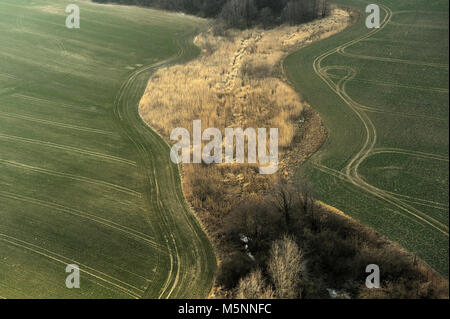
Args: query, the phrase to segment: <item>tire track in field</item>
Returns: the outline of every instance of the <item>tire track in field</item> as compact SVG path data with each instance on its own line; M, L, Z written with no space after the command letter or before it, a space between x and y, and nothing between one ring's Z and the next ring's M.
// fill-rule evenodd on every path
M366 83L379 85L382 86L386 86L395 87L406 88L416 90L421 90L434 92L443 93L449 93L449 90L445 88L428 87L422 86L407 85L390 82L387 82L372 80L359 79L355 79L354 81Z
M442 30L446 30L449 28L447 27L433 25L419 24L407 24L395 22L391 22L392 25L403 26L408 27L425 28Z
M399 197L406 199L408 202L431 207L444 210L447 210L449 206L448 204L428 200L415 197L387 191L384 192ZM343 181L347 181L348 183L347 176L343 173L325 166L318 163L312 163L313 166L319 170L327 174L339 179Z
M169 63L172 59L156 64L143 67L139 70L135 71L125 82L121 89L114 105L118 107L113 109L116 117L122 121L128 115L131 120L132 116L129 111L132 106L128 104L129 101L136 97L137 89L137 85L134 85L139 75L147 71L161 67ZM154 190L155 194L151 194L151 188L147 194L151 202L156 196L156 211L160 212L164 211L164 205L159 197L161 196L157 178L156 168L154 165L152 174L150 174L146 164L154 162L154 157L149 155L150 150L146 150L145 143L137 140L136 132L123 130L126 132L127 136L139 150L143 160L141 170L148 180L153 180ZM175 255L173 252L176 242L174 242L173 237L171 237L172 241L169 241L171 225L165 215L160 215L160 221L164 224L161 228L166 246L166 249L170 259L170 269L165 282L158 295L158 299L163 298L168 290L167 299L175 287L172 283L174 279L173 271L176 266L178 275L180 264L179 255ZM177 56L178 58L181 54L180 52ZM146 290L150 291L150 286Z
M448 226L440 222L417 209L379 189L367 183L364 179L359 176L358 168L362 163L371 153L376 143L377 136L376 127L366 113L357 110L359 105L355 105L353 100L348 95L346 92L345 87L346 82L357 75L353 72L338 83L338 90L341 96L348 106L349 105L358 116L362 122L366 130L366 144L361 150L349 163L345 169L348 177L352 182L364 187L365 190L383 197L384 200L410 214L448 236ZM387 25L392 17L392 13L389 8L385 7L387 19L382 28L375 31L379 31ZM351 45L346 44L343 46L347 47Z
M345 84L353 79L357 75L355 69L345 66L336 66L335 68L348 71L346 76L344 76L336 85L331 79L327 72L331 67L321 67L323 60L335 53L342 54L344 49L368 38L384 29L390 23L392 16L392 11L384 5L379 5L386 13L380 28L371 30L366 34L341 45L326 52L320 55L314 60L313 67L315 72L342 100L356 115L360 120L363 125L366 132L366 138L364 143L360 150L348 163L344 169L345 175L345 179L366 192L373 195L398 208L403 212L402 214L412 216L427 225L442 233L448 237L448 226L422 212L408 204L404 201L385 191L377 188L367 183L364 179L360 177L358 170L363 161L370 156L375 146L377 139L377 132L375 126L363 109L368 107L357 104L347 95L345 88ZM342 179L342 175L319 166L322 171ZM318 167L316 163L314 167Z
M341 82L341 86L342 86L340 90L347 100L355 107L361 110L373 113L389 114L392 115L422 119L426 119L440 121L448 121L448 119L439 117L424 115L419 114L415 113L408 113L392 111L389 111L377 108L366 106L359 103L354 100L348 95L347 90L347 83L352 80L356 77L357 73L355 69L349 67L352 73L352 76L348 78Z
M341 92L351 104L360 109L366 111L376 113L389 114L399 116L418 118L442 121L449 121L445 118L423 115L415 113L409 113L390 111L378 108L366 106L359 103L352 99L348 94L346 88L347 83L354 81L357 74L357 72L354 68L347 66L328 66L321 69L326 73L328 78L339 79L340 81L335 85L335 89L339 91L339 84L342 84ZM346 78L342 81L342 77L329 73L330 70L339 70L347 72ZM371 82L370 80L365 82Z
M45 99L35 97L22 94L15 93L10 96L33 102L36 102L45 104L46 105L53 105L59 107L70 109L76 111L91 113L96 114L103 114L103 112L95 110L84 108L77 107L77 106L65 103L62 103Z
M5 73L1 73L0 71L0 78L4 78L12 80L19 80L17 76L11 74Z
M105 187L122 193L140 198L143 196L140 192L130 189L126 187L114 184L104 181L94 179L77 175L59 172L52 170L42 168L28 165L25 164L7 160L0 158L0 164L18 168L35 172L52 176L74 180L86 183Z
M122 133L135 145L139 156L137 163L129 161L140 170L147 184L145 198L149 199L147 215L156 214L160 220L157 226L149 225L159 229L160 235L153 237L154 241L165 244L164 248L159 244L160 252L155 257L160 263L160 274L166 275L168 263L166 263L164 254L170 254L172 262L170 264L171 270L165 285L157 283L153 286L152 280L145 291L141 290L131 297L146 297L151 294L160 294L161 298L178 297L188 296L193 297L206 296L210 289L212 281L210 257L212 251L210 246L206 245L202 239L206 238L185 204L184 199L181 195L178 171L174 168L169 159L169 149L164 141L154 132L150 133L148 128L139 117L137 110L137 104L131 103L134 98L140 99L144 90L142 85L148 81L149 74L158 68L174 62L180 57L184 55L184 48L180 47L179 55L163 62L141 68L131 75L123 84L115 102L114 113L117 126L124 128ZM52 143L21 138L2 134L0 139L40 145L58 149L77 152L102 158L102 154L59 145ZM65 213L80 214L66 207L62 209ZM161 157L168 158L161 165ZM87 218L99 220L91 216L82 215ZM187 236L180 235L190 234L189 240L185 240ZM17 200L27 200L22 197L16 197ZM161 236L166 239L166 243L160 240ZM167 197L171 197L172 202L167 202ZM200 267L191 267L192 263ZM110 158L116 160L120 158ZM159 156L163 154L168 156Z
M132 73L122 85L114 101L113 113L119 125L126 136L136 147L139 153L141 161L138 165L142 175L148 182L154 178L156 187L157 196L159 191L156 179L156 174L153 170L153 175L149 173L147 167L152 161L146 159L150 156L148 156L143 142L139 143L136 139L136 136L139 137L138 132L130 126L127 126L125 122L126 120L125 115L128 115L127 111L134 106L129 102L136 99L136 84L138 76L164 66L174 58L150 65L144 66ZM172 272L174 265L174 259L171 246L170 246L166 235L164 235L166 253L168 253L170 260L170 270L168 274L166 282L162 289L166 289L172 277ZM150 203L152 200L152 190L146 187L146 194ZM157 208L157 212L160 212L163 206L161 203ZM160 261L159 255L158 255L155 275ZM161 216L161 220L165 220L165 216ZM150 211L154 207L148 207ZM133 118L131 114L130 119ZM149 287L145 290L148 291Z
M396 197L404 198L408 202L439 209L444 210L448 210L448 204L431 201L415 197L405 195L393 192L385 191L387 193L395 196ZM341 180L345 182L350 182L347 177L343 172L335 170L325 166L318 163L313 162L312 165L317 169L328 175L332 176Z
M0 232L0 240L8 243L12 245L32 252L64 265L73 264L80 266L80 272L84 273L88 275L112 286L117 290L130 296L135 299L138 299L143 291L140 289L128 283L88 266L78 262L78 261L71 259L46 249L40 246L32 244L9 235Z
M395 63L400 63L413 65L424 66L436 67L441 68L447 68L448 70L449 65L441 63L434 63L423 61L406 60L402 59L390 58L384 57L370 56L353 53L346 52L345 50L349 47L363 40L364 39L359 39L355 42L352 41L338 47L336 52L344 56L353 58L369 60L384 62ZM386 13L388 15L384 18L383 25L379 28L374 30L374 31L370 36L382 30L387 25L396 23L391 21L392 17L394 14L387 6L383 5L379 5ZM363 38L366 39L366 37Z
M448 122L447 118L436 117L432 116L423 115L415 113L406 113L391 111L387 111L382 109L370 107L364 107L364 108L367 112L384 114L388 114L397 116L408 117L419 119L433 120L438 121Z
M433 29L448 30L448 26L449 25L445 26L426 24L417 24L401 23L392 21L391 24L394 25L417 28L428 28ZM405 13L410 13L419 14L417 13L424 14L430 14L430 11L416 10L401 10L399 11L393 12L393 16ZM443 14L445 15L449 13L443 12L434 11L432 14Z
M24 14L22 13L23 14L19 14L16 18L16 31L24 31L25 29L23 22L24 18Z
M444 156L439 155L430 153L415 151L406 150L397 148L377 148L373 150L371 154L391 153L398 154L403 154L411 156L419 157L420 158L431 159L441 161L449 162L449 158Z
M421 206L422 205L429 204L434 205L437 207L441 207L443 210L444 208L448 209L449 205L448 203L444 203L432 201L416 197L406 195L393 192L386 191L386 192L395 196L407 199L410 201L412 200L417 201L418 205L420 201ZM432 206L431 206L429 207L434 207Z
M372 151L370 155L383 154L387 153L404 155L416 157L424 159L435 160L440 161L449 162L449 158L447 157L435 154L416 151L413 151L396 148L377 148ZM443 203L406 195L388 191L384 191L387 193L396 197L403 198L408 201L408 202L441 210L448 210L448 203Z
M29 121L47 125L76 130L93 133L105 135L113 137L118 137L118 135L113 132L96 129L63 123L41 119L29 116L10 113L4 112L0 112L0 117L12 118Z
M356 185L350 181L345 174L341 172L317 163L312 163L313 166L320 171L326 174L334 177L339 179L344 182L349 183L354 186ZM394 213L403 217L417 224L422 225L421 220L407 214L402 213L398 211L392 209L388 209L390 210ZM379 196L373 196L375 195L368 192L366 193L361 193L367 197L371 196L379 200L383 200L378 197ZM358 192L344 185L344 186L347 190L348 191L357 194Z
M409 60L390 58L383 57L369 56L352 53L349 53L345 51L346 47L341 47L338 51L341 55L352 58L355 58L369 60L384 62L395 63L400 63L412 65L422 66L426 66L442 68L447 68L448 70L449 64L435 63L420 61Z
M448 209L449 207L442 203L439 203L439 205L425 203L423 199L411 197L409 197L409 200L407 197L406 201L411 204L414 204L427 207L436 209L444 212L448 212ZM403 198L405 197L401 194L390 192L386 192L393 195L396 197L403 197Z
M155 132L144 123L138 112L138 103L143 93L150 74L160 68L174 63L185 55L184 47L177 43L180 49L177 55L173 57L158 63L142 67L131 74L121 87L115 100L113 111L116 122L121 130L137 149L139 156L138 167L146 181L145 193L148 210L158 218L158 222L154 224L161 243L165 244L169 265L165 264L158 256L158 263L155 273L164 274L165 278L164 282L151 281L143 297L165 298L196 297L205 297L211 287L213 259L212 248L185 202L181 189L180 178L177 167L170 162L168 144Z
M155 242L154 237L141 232L134 229L112 221L95 215L59 204L41 200L5 191L0 191L0 196L6 198L24 202L43 207L63 213L85 219L113 229L123 233L134 239L136 239L144 243L150 247L164 253L164 247Z
M130 160L115 156L97 152L78 148L59 144L54 143L50 142L37 140L15 136L3 134L0 133L0 139L7 140L37 145L51 148L65 151L67 152L76 153L93 157L112 162L116 162L133 166L136 166L136 162Z

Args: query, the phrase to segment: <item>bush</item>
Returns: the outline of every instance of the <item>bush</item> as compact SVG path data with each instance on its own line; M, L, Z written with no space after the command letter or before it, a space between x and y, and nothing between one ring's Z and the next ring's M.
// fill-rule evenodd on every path
M216 281L219 286L222 286L227 289L233 289L238 283L241 278L245 276L250 272L253 265L251 259L243 253L235 253L221 264L219 268Z
M265 279L260 269L257 269L249 274L248 276L240 280L235 294L238 299L273 299L275 296L274 292L271 287L267 284Z
M303 255L298 246L292 238L285 235L282 240L275 241L271 247L270 256L268 263L268 272L275 288L275 293L278 298L289 299L297 298L301 296L300 288L301 280L301 271Z

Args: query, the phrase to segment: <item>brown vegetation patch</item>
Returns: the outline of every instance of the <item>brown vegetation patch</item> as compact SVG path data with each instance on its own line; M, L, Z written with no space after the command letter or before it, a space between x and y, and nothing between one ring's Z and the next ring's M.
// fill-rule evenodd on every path
M217 288L213 297L220 298L385 298L391 299L404 298L448 298L448 282L413 254L409 253L396 244L388 240L369 227L364 226L340 213L331 213L328 207L314 200L313 192L307 184L280 183L272 187L270 192L267 196L241 201L226 219L222 232L224 241L230 247L235 247L234 253L229 255L223 262L217 277ZM378 265L380 270L380 288L370 289L366 287L366 267L372 264ZM245 248L243 244L241 234L245 234ZM252 256L245 255L250 251Z
M194 43L202 49L202 54L198 59L184 65L177 65L159 70L149 81L146 91L140 103L139 111L142 119L169 141L170 132L179 126L188 129L192 134L192 121L198 119L202 120L202 128L213 127L223 130L227 127L256 128L261 127L275 127L279 128L280 168L278 174L271 176L259 175L256 165L203 165L191 164L183 165L183 187L186 197L210 235L216 248L219 259L223 259L231 250L222 245L220 234L224 219L239 200L265 194L280 176L286 176L294 164L299 164L319 148L325 138L325 130L319 118L288 84L277 76L282 59L292 51L314 40L322 38L340 31L348 25L348 14L344 11L336 9L329 17L300 26L283 26L270 30L254 29L242 31L236 30L229 30L219 35L212 29L197 36Z
M265 298L311 298L326 297L326 288L341 289L353 297L379 297L406 296L420 297L441 296L448 285L426 267L406 262L411 258L407 253L383 239L378 234L339 214L330 213L332 209L321 203L309 202L308 195L302 205L295 208L298 213L291 226L280 200L280 189L273 185L282 185L291 178L293 171L319 148L326 139L326 131L319 117L284 80L280 64L287 54L313 41L327 37L344 29L352 19L352 14L336 8L329 17L299 26L283 26L270 30L254 29L242 31L233 30L223 31L212 29L196 37L195 42L202 50L202 55L196 60L184 65L173 66L159 70L150 80L139 107L141 117L167 140L173 128L182 127L192 132L192 120L202 120L202 128L213 127L223 130L228 127L254 128L263 127L279 127L280 164L278 174L261 176L256 165L245 164L235 165L225 164L215 165L183 164L182 171L184 194L212 240L219 262L219 271L214 292L214 297ZM380 256L390 255L392 273L385 285L391 285L383 291L369 292L351 281L365 272L359 268L368 260L384 263ZM301 263L301 269L294 273L278 273L284 267L280 262L285 254L298 250L299 254L287 256L297 264ZM333 252L344 258L340 268L321 275L310 269L331 267ZM418 276L410 285L394 281L396 274L402 278ZM242 233L249 237L249 248L254 257L250 257L240 239ZM415 287L417 293L407 295L408 285Z

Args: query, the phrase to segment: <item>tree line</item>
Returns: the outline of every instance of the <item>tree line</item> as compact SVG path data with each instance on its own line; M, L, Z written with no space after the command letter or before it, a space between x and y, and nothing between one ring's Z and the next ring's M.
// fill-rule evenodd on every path
M268 27L285 23L292 24L299 24L311 21L315 19L325 17L328 13L329 9L328 0L91 0L98 3L114 3L158 8L172 11L176 11L208 18L217 18L221 21L228 27L244 29L256 25L261 25Z

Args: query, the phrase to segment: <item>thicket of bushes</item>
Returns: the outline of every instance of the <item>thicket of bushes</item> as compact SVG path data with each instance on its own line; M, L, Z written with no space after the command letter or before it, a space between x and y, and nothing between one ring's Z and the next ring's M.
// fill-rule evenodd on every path
M335 289L340 297L355 298L448 298L448 283L411 254L384 239L374 231L340 215L328 211L316 202L310 187L304 184L280 184L275 187L267 198L259 198L236 205L236 210L226 218L223 234L224 239L236 251L222 262L217 279L218 285L223 287L222 296L240 298L329 298L328 289ZM368 264L375 264L380 267L381 277L381 289L368 289L365 285L367 274L365 270ZM241 239L243 234L248 240L247 251Z
M114 3L145 6L183 12L204 17L211 17L218 18L228 27L234 27L243 29L258 24L266 27L283 23L298 24L308 22L320 17L326 16L328 12L328 0L93 0L94 2L103 3Z

